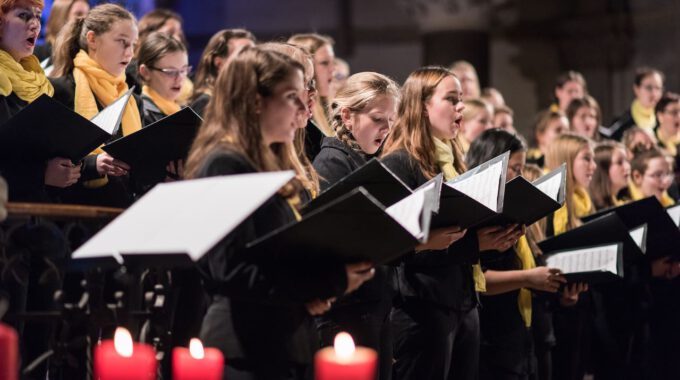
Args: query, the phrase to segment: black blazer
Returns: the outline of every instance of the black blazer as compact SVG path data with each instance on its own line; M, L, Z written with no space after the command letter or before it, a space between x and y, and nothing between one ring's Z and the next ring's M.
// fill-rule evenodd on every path
M116 207L127 207L133 202L136 189L134 182L130 180L129 176L119 177L109 177L107 185L97 188L84 188L85 181L101 178L96 169L96 156L90 155L83 160L83 165L80 179L78 183L60 192L60 198L65 203L83 204ZM55 90L53 98L71 109L75 109L74 101L75 95L75 82L72 73L58 78L49 78ZM140 96L133 94L138 106L140 116L144 115L143 104ZM117 132L109 141L122 137L122 128L118 128ZM97 106L100 111L105 108L97 99Z
M323 140L325 136L321 130L316 126L311 118L310 118L306 126L305 131L305 153L311 163L319 153L321 149L321 145Z
M611 136L603 136L603 137L616 140L617 141L622 141L624 132L636 125L631 112L630 108L620 116L614 120L609 128L613 131ZM657 120L655 128L658 127L658 122Z
M465 236L453 244L446 250L433 250L405 255L402 265L398 267L397 282L401 297L415 297L426 300L447 308L463 311L476 307L477 299L472 272L472 265L478 261L479 257L478 237L475 230L468 230ZM428 181L423 174L418 165L405 150L399 150L383 157L382 162L409 187L415 189Z
M53 201L44 182L46 166L46 162L36 161L32 162L24 160L0 160L0 173L8 183L9 201L16 202L49 202ZM0 96L0 125L3 124L29 104L19 98L14 92L7 96Z
M143 105L142 104L143 112L143 128L157 121L162 119L168 115L163 113L150 97L143 95L141 97Z
M291 259L283 246L281 251L254 253L245 249L245 244L285 224L295 221L295 217L286 200L279 195L275 195L259 208L222 242L199 262L207 292L213 296L213 301L204 319L201 336L206 345L217 347L222 350L228 361L246 362L250 368L269 369L273 371L285 370L292 363L309 363L319 343L309 315L304 307L304 303L317 298L325 299L342 295L347 284L344 265L317 257ZM203 177L256 172L252 165L240 154L227 150L221 150L211 154L200 168L197 177Z

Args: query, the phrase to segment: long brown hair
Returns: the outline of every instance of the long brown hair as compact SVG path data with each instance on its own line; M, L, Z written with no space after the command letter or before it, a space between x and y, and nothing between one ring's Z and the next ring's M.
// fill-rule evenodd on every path
M53 54L54 60L54 69L51 76L57 77L65 75L71 72L74 67L73 59L81 49L87 50L87 41L86 36L89 31L93 31L95 35L100 35L109 31L115 22L123 20L129 20L136 23L135 17L128 11L119 5L106 3L99 5L91 9L87 16L83 18L79 18L68 23L64 29L59 33Z
M89 5L88 0L55 0L51 8L49 16L46 25L45 41L54 45L56 41L57 36L62 28L67 24L70 11L73 6L77 2L83 2Z
M550 171L555 169L562 164L566 162L567 169L566 182L566 192L565 201L568 214L567 231L580 225L579 219L576 217L575 212L573 197L577 185L574 175L574 162L579 152L584 148L592 146L592 142L585 137L569 132L558 136L549 148L545 158L545 168Z
M244 29L223 29L214 34L208 42L200 58L194 80L194 92L190 101L194 100L204 93L208 93L212 92L216 78L217 78L219 69L215 62L215 57L226 57L234 53L229 50L229 41L233 39L246 38L255 42L256 40L252 33Z
M293 160L296 165L300 165L303 170L307 173L307 178L303 180L303 186L314 195L320 193L319 176L306 154L305 149L305 128L298 128L295 133L295 138L293 143L294 149L291 150L294 154ZM261 50L278 52L291 58L301 64L304 69L304 77L306 82L314 77L314 67L310 54L300 47L288 43L268 42L258 46Z
M612 194L612 184L609 175L609 170L611 166L613 155L616 149L621 149L625 155L626 150L624 145L620 143L612 141L605 141L596 145L594 149L594 157L597 167L595 171L589 187L591 197L596 210L604 209L615 206L614 201L615 194Z
M157 8L147 13L140 19L138 24L139 34L139 41L138 48L148 36L162 28L169 20L175 20L181 24L183 24L183 19L179 14L171 10L162 8ZM180 30L180 40L186 47L187 45L186 38L182 30Z
M188 178L195 177L209 154L218 149L229 149L243 154L258 171L294 170L298 176L281 191L283 196L292 196L302 190L302 182L306 176L293 161L292 144L275 143L268 146L264 143L257 110L258 97L270 97L276 85L287 79L296 69L304 74L304 68L297 62L282 54L263 50L258 48L246 48L221 70L215 84L215 91L206 108L205 118L193 143L187 159L186 170Z
M383 156L399 150L404 149L418 164L423 174L428 178L434 177L441 171L436 162L434 141L430 131L430 123L425 111L425 103L430 99L439 83L448 76L456 77L452 72L441 66L430 66L418 69L409 75L402 88L402 100L400 104L396 123L384 146ZM454 159L454 167L460 174L466 170L461 149L454 139L453 143Z

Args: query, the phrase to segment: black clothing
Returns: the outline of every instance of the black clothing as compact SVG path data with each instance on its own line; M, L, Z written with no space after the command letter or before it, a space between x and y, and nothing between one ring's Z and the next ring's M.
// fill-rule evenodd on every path
M636 126L635 122L632 115L630 108L616 119L612 123L608 129L612 132L610 136L600 133L603 137L611 139L618 141L622 141L625 131L635 126ZM658 126L658 120L655 125Z
M375 349L379 354L380 362L379 371L379 378L385 380L390 379L392 366L392 354L391 327L389 320L394 295L393 274L393 267L382 265L375 267L374 278L365 283L355 292L338 300L329 312L317 318L317 325L321 335L321 346L331 346L337 333L341 331L347 331L352 335L357 344ZM339 180L355 171L365 163L368 157L361 152L357 152L335 137L324 137L320 151L314 160L313 165L320 177L322 191L326 189Z
M219 348L225 355L228 365L254 374L259 379L279 379L288 378L292 367L309 365L318 346L318 338L311 319L303 304L316 299L326 299L342 295L346 287L346 277L344 265L315 257L292 259L284 251L270 252L254 252L245 249L245 244L296 219L287 201L276 194L265 203L199 262L207 292L212 295L212 302L203 321L201 337L205 345ZM244 156L231 151L221 150L208 156L198 173L197 177L247 173L256 171Z
M478 261L478 241L476 231L469 230L464 237L453 244L446 250L414 252L406 255L397 269L397 287L400 298L393 313L393 323L395 331L395 361L394 372L395 379L447 379L476 379L478 370L479 336L478 302L473 279L472 265ZM403 149L385 156L381 161L410 188L416 188L428 181L417 164Z
M143 105L143 128L157 121L162 119L168 115L163 113L150 97L143 95L141 97Z
M321 145L323 140L325 136L323 132L315 125L313 120L310 118L305 128L305 153L310 162L313 162L315 158L319 153L321 149Z
M480 374L482 379L509 378L527 378L534 373L533 337L529 328L527 328L518 308L519 289L504 293L481 297L484 307L480 309L480 329L481 333L480 356ZM483 253L480 257L483 270L503 271L516 270L522 270L522 265L513 247L505 252L491 251Z
M206 93L202 93L190 102L190 106L197 114L203 118L205 117L205 110L211 98L211 96Z
M115 177L108 177L108 184L95 188L86 188L83 182L101 178L96 168L96 155L89 155L83 160L80 180L74 185L60 192L60 198L65 203L118 207L124 208L133 203L136 187L129 176ZM71 73L58 78L50 78L55 91L53 98L73 110L75 109L75 81ZM143 103L140 97L133 94L138 106L140 116L144 114ZM109 142L122 137L122 130L120 126L109 140ZM95 97L98 109L101 110L105 108Z

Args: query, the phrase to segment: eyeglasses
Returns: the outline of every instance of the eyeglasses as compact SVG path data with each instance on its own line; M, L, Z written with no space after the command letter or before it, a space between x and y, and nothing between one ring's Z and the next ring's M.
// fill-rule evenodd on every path
M188 76L191 72L192 68L192 66L186 66L185 68L179 69L162 68L150 67L150 69L161 72L161 73L167 77L172 78L177 78L181 76L184 77Z
M665 113L674 116L680 116L680 109L671 109L663 111Z
M656 172L654 173L648 174L647 176L657 181L663 181L672 179L675 175L673 173L665 172Z
M663 89L663 87L651 85L645 85L640 87L645 90L650 92L655 91L662 91Z

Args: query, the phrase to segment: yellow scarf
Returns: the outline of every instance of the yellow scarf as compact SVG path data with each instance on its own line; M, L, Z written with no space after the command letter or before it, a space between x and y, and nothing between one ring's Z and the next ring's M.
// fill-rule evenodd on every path
M142 93L150 98L154 104L158 107L161 112L167 116L171 115L179 111L180 111L180 105L173 101L167 99L163 97L157 92L148 86L144 85L142 89Z
M581 218L591 213L593 208L592 201L587 191L580 186L576 186L573 194L571 197L574 213L576 218ZM554 235L558 235L567 231L567 226L569 218L566 202L562 207L555 212L553 218L553 223Z
M75 84L75 97L74 102L75 112L88 119L92 118L99 112L96 100L100 101L104 106L108 106L125 93L128 89L125 79L125 74L115 77L104 70L97 62L90 58L85 51L81 50L74 59L74 68L73 73ZM136 100L131 96L123 113L122 122L122 133L126 136L141 129L141 119L137 105ZM107 183L109 179L105 178L85 182L86 187L100 187ZM99 147L90 154L93 156L104 152Z
M667 138L663 136L662 137L661 128L656 129L656 135L657 139L661 142L666 151L673 156L677 156L677 145L680 144L680 135L676 135Z
M552 103L549 107L549 111L555 113L560 112L560 109L558 104L556 103Z
M450 141L445 142L437 138L433 137L435 148L435 157L438 165L446 181L449 181L457 177L459 174L456 170L454 165L454 158L452 142ZM486 292L486 281L483 272L479 263L473 265L473 277L476 291L481 292Z
M21 100L31 103L36 99L43 94L53 96L54 90L51 84L45 75L37 58L33 55L27 57L18 62L8 53L4 50L0 50L0 95L7 96L14 92Z
M632 200L636 201L641 199L646 198L641 189L635 185L632 181L629 181L629 192ZM663 191L662 198L660 201L663 207L668 207L674 205L675 201L668 195L667 191Z
M527 240L525 236L521 236L515 247L515 250L522 264L522 270L528 270L536 267L534 257ZM530 290L523 288L520 291L518 298L518 304L519 310L526 327L530 327L532 319L532 295Z
M301 201L300 197L297 195L286 199L297 221L299 221L302 219L301 215L298 210L298 206L300 205Z
M644 108L636 98L631 105L631 114L634 121L637 126L648 130L652 130L656 124L656 117L653 108Z

